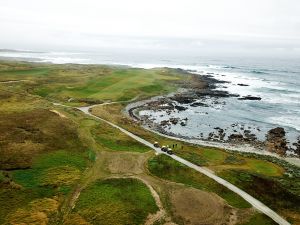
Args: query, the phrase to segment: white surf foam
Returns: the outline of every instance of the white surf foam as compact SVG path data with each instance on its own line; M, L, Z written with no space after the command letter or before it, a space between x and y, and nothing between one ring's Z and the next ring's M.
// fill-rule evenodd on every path
M297 116L289 115L283 115L279 116L270 117L266 120L269 122L281 126L291 127L299 131L300 131L300 120Z

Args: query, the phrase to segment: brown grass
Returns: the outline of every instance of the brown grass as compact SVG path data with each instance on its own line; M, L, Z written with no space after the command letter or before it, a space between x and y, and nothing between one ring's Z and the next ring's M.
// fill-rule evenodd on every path
M76 213L72 213L65 221L63 224L64 225L92 225L88 222L82 217L78 214Z
M105 159L105 164L110 173L115 174L124 174L129 175L140 174L144 172L144 165L149 157L149 154L145 153L141 154L141 153L119 152L102 152L104 153L100 155Z
M80 170L73 167L67 166L60 166L62 167L51 168L45 171L45 173L41 181L41 184L45 186L49 186L47 185L58 187L56 186L66 185L70 185L74 183L80 179L81 174Z
M62 118L56 114L45 109L36 109L32 111L10 114L0 114L0 169L7 169L26 168L31 166L32 160L36 155L42 152L61 149L78 149L82 148L78 137L76 124L64 118Z
M192 188L177 188L170 191L172 206L172 210L175 216L181 221L185 224L212 224L217 225L222 224L229 220L230 213L231 209L224 203L224 201L214 194L202 191Z
M45 198L43 199L39 199L31 202L28 207L24 208L17 209L16 211L12 213L7 216L6 221L7 224L20 225L24 225L28 224L33 225L45 225L48 223L50 215L58 210L58 203L56 199Z

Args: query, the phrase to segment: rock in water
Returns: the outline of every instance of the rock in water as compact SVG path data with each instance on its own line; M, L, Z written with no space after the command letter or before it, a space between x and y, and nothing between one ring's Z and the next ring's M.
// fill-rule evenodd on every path
M266 136L266 141L265 143L268 151L273 152L280 155L280 156L284 156L285 155L287 150L288 150L287 143L285 136L285 132L284 128L278 127L270 130L269 130Z
M179 111L184 111L188 108L185 107L176 105L175 108L176 109Z
M296 143L292 144L297 148L294 150L294 152L298 157L300 157L300 136L299 136Z
M179 118L170 118L169 122L170 121L173 125L175 125L179 122Z
M251 96L247 95L249 96L244 96L237 99L239 100L261 100L262 98L261 97Z

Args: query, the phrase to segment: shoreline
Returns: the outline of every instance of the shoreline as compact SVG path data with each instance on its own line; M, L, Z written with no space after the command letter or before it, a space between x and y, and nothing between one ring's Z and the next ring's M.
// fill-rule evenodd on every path
M222 149L226 151L232 152L247 153L260 155L274 157L278 159L283 160L293 165L300 167L300 159L296 157L282 157L277 154L264 150L258 150L254 147L248 144L239 144L221 143L196 139L192 139L180 138L182 137L168 135L152 129L146 126L142 125L143 129L167 138L184 142L201 146L208 147L213 147ZM130 115L126 108L123 113L124 113L131 118L135 119L134 117L130 116ZM130 104L126 106L126 107L130 105Z
M188 143L206 147L213 147L222 149L226 151L233 152L247 153L260 155L274 157L278 159L287 161L287 162L299 167L300 167L300 159L295 157L281 157L278 155L274 153L269 152L265 150L258 150L256 149L252 146L245 144L236 145L228 143L224 143L212 142L202 140L194 139L187 139L174 136L167 135L143 126L143 128L149 131L164 137Z
M138 122L141 122L143 128L149 131L171 139L182 141L192 144L203 146L220 148L226 151L233 151L243 153L247 153L273 157L283 160L296 166L300 167L300 158L298 158L294 155L288 153L286 157L283 157L275 153L268 151L267 150L263 142L256 141L255 139L247 142L240 140L231 142L229 141L222 141L210 140L198 139L191 137L186 137L166 132L162 127L147 119L143 118L139 115L139 111L150 107L144 105L153 104L153 102L158 102L163 101L167 98L173 98L177 96L180 100L187 101L192 97L190 96L186 98L184 97L186 93L189 93L190 89L186 87L182 87L177 91L164 96L156 96L149 99L137 101L130 103L124 108L123 113L127 116L133 119ZM200 87L209 95L221 95L221 97L232 97L231 93L227 93L222 91L215 90L216 85L219 81L215 79L208 76L208 80L204 80L205 84ZM162 110L168 110L168 106L167 109Z

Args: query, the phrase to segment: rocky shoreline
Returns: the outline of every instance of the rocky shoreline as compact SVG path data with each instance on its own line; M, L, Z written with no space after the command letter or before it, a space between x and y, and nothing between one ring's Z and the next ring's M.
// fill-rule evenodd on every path
M222 90L218 90L217 87L227 82L217 80L210 75L202 75L192 74L191 79L180 84L181 88L178 92L170 94L166 96L159 96L146 100L132 103L127 106L125 111L130 117L139 122L146 128L165 135L186 140L197 140L201 142L220 145L229 147L233 145L235 149L240 146L247 149L252 152L256 151L273 153L282 156L292 155L296 156L300 156L300 138L298 143L293 144L293 149L287 146L285 135L283 128L276 128L267 132L265 140L259 140L254 132L260 132L259 128L236 123L231 124L229 128L217 127L212 127L210 132L206 136L200 131L199 137L195 138L188 135L176 134L169 129L174 126L186 127L190 118L185 118L173 116L175 112L182 112L194 107L218 107L225 104L224 98L235 98L239 100L258 101L262 99L260 97L250 96L241 96ZM157 113L165 113L169 118L158 121L154 120L150 115L140 113L140 112L149 111ZM246 84L239 84L240 87ZM164 118L161 114L159 117ZM279 131L279 135L275 134Z

